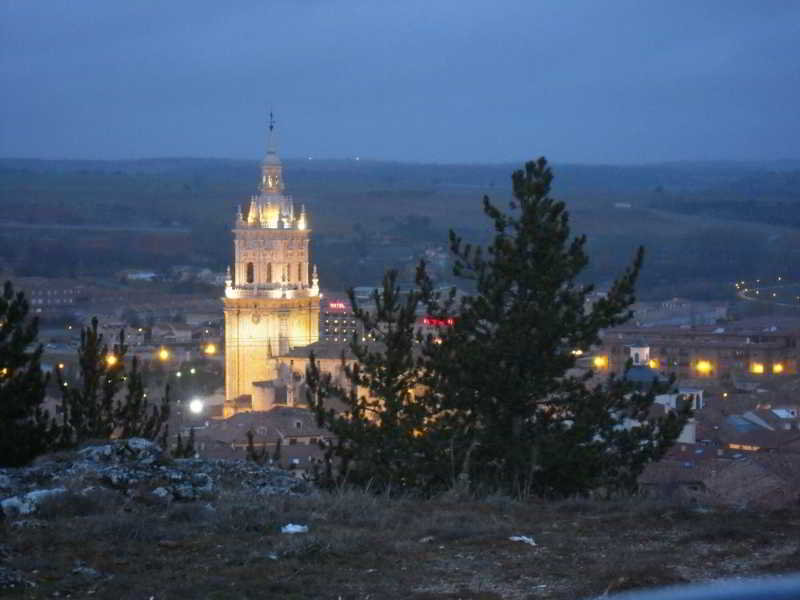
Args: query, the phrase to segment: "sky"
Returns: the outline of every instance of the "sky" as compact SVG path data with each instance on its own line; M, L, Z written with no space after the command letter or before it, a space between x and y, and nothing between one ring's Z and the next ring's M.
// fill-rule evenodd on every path
M793 0L490 0L273 0L222 2L218 0L54 0L46 2L0 0L0 157L111 159L158 157L207 157L255 159L264 154L267 113L274 110L283 157L354 158L446 163L515 162L545 154L552 162L630 164L683 160L768 160L800 157L800 2Z

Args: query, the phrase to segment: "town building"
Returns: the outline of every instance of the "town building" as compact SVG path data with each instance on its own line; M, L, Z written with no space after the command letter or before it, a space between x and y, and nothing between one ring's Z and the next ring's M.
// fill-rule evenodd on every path
M311 269L309 246L311 232L308 215L303 207L297 210L291 197L284 193L284 181L281 162L278 156L273 117L270 113L267 153L262 163L259 193L252 198L246 213L239 207L234 227L234 265L226 279L224 303L225 331L225 417L237 413L237 407L249 405L251 410L265 410L270 407L260 405L255 397L258 383L276 379L277 374L273 358L317 341L319 334L320 292L316 268Z
M76 280L68 279L33 277L15 279L15 287L17 291L23 291L29 300L32 313L50 315L65 313L73 310L83 297L85 300L85 286Z
M360 337L364 336L362 324L355 316L349 299L344 297L329 297L327 294L321 306L319 341L338 343L349 343L355 333Z
M592 365L597 370L622 374L629 359L638 353L641 359L638 363L664 374L674 374L681 380L733 381L737 378L768 378L789 376L798 374L798 343L800 331L796 323L788 323L784 326L763 326L754 322L721 326L655 328L619 327L603 332L601 347L594 349Z

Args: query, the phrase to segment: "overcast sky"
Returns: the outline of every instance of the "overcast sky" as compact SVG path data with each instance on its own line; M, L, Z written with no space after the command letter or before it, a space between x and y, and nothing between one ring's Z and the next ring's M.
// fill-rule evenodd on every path
M267 107L274 106L283 156L360 157L429 162L514 162L543 154L559 162L636 163L670 160L800 158L800 1L601 0L389 0L131 1L0 0L0 156L50 158L128 158L177 156L255 158L263 155Z

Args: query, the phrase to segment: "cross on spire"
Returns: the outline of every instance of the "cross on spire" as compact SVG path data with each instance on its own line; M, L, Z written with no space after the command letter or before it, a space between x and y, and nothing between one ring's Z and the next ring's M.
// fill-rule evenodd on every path
M270 110L269 117L269 131L272 132L274 128L275 123L274 116L272 110Z

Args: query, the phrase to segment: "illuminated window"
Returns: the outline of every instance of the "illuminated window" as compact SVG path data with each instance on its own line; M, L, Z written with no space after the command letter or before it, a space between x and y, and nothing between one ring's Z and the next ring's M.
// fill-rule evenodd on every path
M705 360L701 360L696 363L695 368L699 375L709 375L712 370L712 365L710 361Z
M660 368L660 364L658 359L650 359L648 363L649 367L653 369L658 369Z
M774 374L778 374L783 373L784 369L784 367L782 363L774 363L772 366L772 371Z
M608 367L608 356L595 356L593 360L593 366L598 369L604 369Z
M764 363L754 362L750 364L750 372L754 374L763 374L764 372Z

